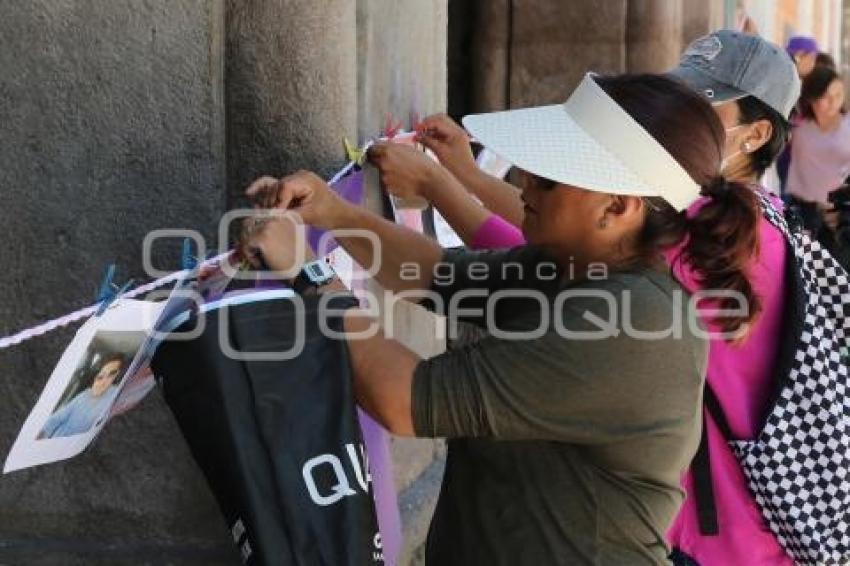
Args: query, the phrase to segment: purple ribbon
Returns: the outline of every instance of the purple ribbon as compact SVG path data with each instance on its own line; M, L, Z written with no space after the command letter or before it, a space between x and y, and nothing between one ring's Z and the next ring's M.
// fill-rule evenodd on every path
M367 454L372 478L373 494L382 542L384 562L387 566L397 566L402 544L402 532L401 521L394 481L388 434L381 426L364 412L358 409L359 419ZM364 197L364 172L360 170L343 177L332 184L333 190L352 204L362 204ZM308 239L314 251L325 231L310 227ZM322 256L339 245L333 239L324 250L317 250ZM364 281L361 276L354 284Z

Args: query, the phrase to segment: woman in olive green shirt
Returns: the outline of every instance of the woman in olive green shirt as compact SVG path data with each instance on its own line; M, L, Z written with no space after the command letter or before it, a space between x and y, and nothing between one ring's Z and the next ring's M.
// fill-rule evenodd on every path
M718 241L729 242L738 258L754 251L735 243L756 226L757 207L718 176L724 138L722 126L708 103L677 82L655 75L596 78L589 75L565 104L469 117L464 123L480 141L522 170L525 216L522 229L530 245L501 253L446 252L421 236L342 201L315 175L303 171L282 180L260 178L247 192L262 205L294 210L305 223L328 229L357 228L374 232L382 246L374 250L367 239L340 234L337 239L362 266L378 263L376 279L393 291L431 290L430 304L454 319L478 324L489 333L484 339L425 361L381 332L354 338L374 323L357 310L345 314L357 403L395 434L448 438L448 455L441 495L428 537L427 562L434 565L455 564L663 564L668 560L664 534L683 499L678 483L699 442L707 336L696 321L694 302L671 278L660 252L687 237L684 256L708 279L733 294L711 304L729 308L733 299L746 303L749 283L740 268L712 253ZM245 237L243 249L248 256L259 250L269 267L292 272L310 252L296 245L294 221L278 218ZM724 328L737 328L751 319L745 308L719 319ZM683 211L702 195L709 198L698 214L688 219ZM445 170L434 164L429 171L438 182L457 183ZM423 167L420 155L402 154L412 167ZM337 282L322 290L342 288Z

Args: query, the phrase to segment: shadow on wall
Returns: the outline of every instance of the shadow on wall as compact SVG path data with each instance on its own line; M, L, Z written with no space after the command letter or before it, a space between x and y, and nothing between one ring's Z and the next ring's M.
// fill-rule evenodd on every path
M448 48L448 113L456 119L468 113L495 111L510 108L563 102L588 70L603 73L644 72L662 72L674 66L684 45L722 25L723 3L699 0L569 0L449 0Z

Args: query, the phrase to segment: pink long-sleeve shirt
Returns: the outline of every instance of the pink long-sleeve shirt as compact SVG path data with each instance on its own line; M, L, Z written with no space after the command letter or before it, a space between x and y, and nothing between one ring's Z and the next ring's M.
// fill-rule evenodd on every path
M524 245L526 241L521 231L498 215L492 213L478 229L475 233L470 244L470 248L477 250L509 248Z
M754 439L758 434L773 382L774 364L778 354L782 307L785 296L784 272L786 253L784 236L768 221L761 217L759 225L759 255L748 268L755 292L762 300L762 313L752 327L748 338L741 344L733 344L717 339L711 340L706 377L717 397L736 439ZM705 537L699 533L692 474L689 469L682 481L687 498L668 533L670 544L691 556L702 566L724 566L740 564L755 566L793 566L793 562L768 528L748 488L745 476L734 454L714 422L708 416L706 425L711 454L712 476L720 533L716 536ZM507 248L525 244L525 240L520 230L497 215L492 215L483 223L474 236L471 247L475 249ZM680 246L668 251L666 255L672 265L673 275L688 291L693 292L700 288L697 275L686 262L673 260L681 250ZM695 214L705 202L704 198L690 207L688 214ZM775 199L774 206L781 207L781 201Z

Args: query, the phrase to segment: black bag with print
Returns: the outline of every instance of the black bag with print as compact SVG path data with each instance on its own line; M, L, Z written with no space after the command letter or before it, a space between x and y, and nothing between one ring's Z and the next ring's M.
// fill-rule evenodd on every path
M308 565L368 565L383 564L369 473L353 398L346 341L327 337L319 326L318 297L301 297L283 289L243 294L205 305L174 332L185 334L203 319L199 335L189 340L167 340L158 348L152 364L167 402L218 503L245 564L253 566ZM338 313L357 302L349 297L336 297ZM341 315L325 318L330 329L342 331Z

